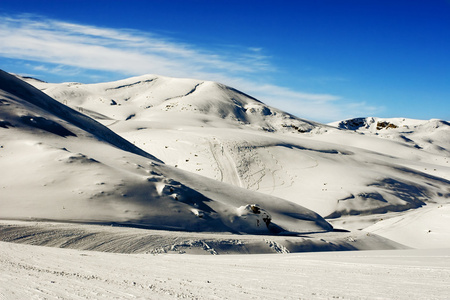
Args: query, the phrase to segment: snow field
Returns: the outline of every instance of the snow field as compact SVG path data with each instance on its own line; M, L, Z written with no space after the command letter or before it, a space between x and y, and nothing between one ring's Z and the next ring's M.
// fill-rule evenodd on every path
M448 295L448 279L450 275L450 260L448 249L425 251L414 250L308 253L303 254L236 256L154 255L138 254L121 254L41 247L0 242L0 264L2 268L2 276L0 280L0 295L6 299L30 298L43 299L137 299L194 299L198 298L221 299L261 298L272 299L412 299L446 299Z
M89 115L141 148L161 159L168 165L253 191L275 196L306 207L326 217L335 224L348 229L363 229L376 223L380 226L385 223L378 221L398 216L408 219L409 209L414 208L418 212L446 204L450 193L450 168L448 160L449 155L450 127L446 121L432 120L365 118L337 122L329 126L300 119L265 105L259 101L234 89L215 83L197 80L171 78L153 75L146 75L114 82L88 85L71 83L61 84L50 84L28 79L26 80L61 102ZM411 227L408 236L415 237L415 231ZM193 214L202 214L195 208L191 208ZM253 204L261 204L256 197ZM333 127L346 128L340 131ZM449 239L437 238L442 242ZM204 190L211 190L204 184ZM236 204L235 209L242 206Z

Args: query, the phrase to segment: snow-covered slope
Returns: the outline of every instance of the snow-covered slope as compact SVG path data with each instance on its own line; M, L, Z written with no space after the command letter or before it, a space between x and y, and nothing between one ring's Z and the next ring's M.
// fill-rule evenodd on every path
M426 249L437 248L449 248L450 234L449 225L450 227L450 204L443 204L439 205L430 205L421 209L412 211L407 214L403 214L399 213L391 217L380 220L375 224L367 228L363 231L376 234L396 241L409 247Z
M231 232L273 234L285 230L296 232L327 231L332 227L317 214L299 205L271 196L256 193L221 183L165 165L158 159L127 141L96 121L58 102L19 79L0 70L0 219L43 219L72 222L97 223L117 223L161 229L170 229L194 231Z
M207 124L211 126L223 126L224 120L228 127L240 128L245 126L267 131L289 131L308 132L323 125L310 121L299 119L287 113L268 106L254 98L230 87L215 82L190 79L171 78L153 75L146 75L113 82L94 84L67 83L59 84L50 84L30 78L23 78L54 98L95 118L101 120L123 121L127 120L140 121L151 121L163 111L165 119L177 124L177 119L186 117L200 125Z
M410 133L404 132L391 138L380 139L380 135L345 130L300 119L270 107L245 94L220 84L190 79L179 79L148 75L115 82L88 85L75 83L51 84L29 79L28 81L56 99L93 117L138 146L153 154L169 165L237 186L282 198L309 208L324 216L337 217L344 215L375 214L421 207L429 202L446 202L449 196L450 168L448 162L450 128L446 122L430 121L428 125L419 127L408 126ZM425 146L426 136L433 136Z

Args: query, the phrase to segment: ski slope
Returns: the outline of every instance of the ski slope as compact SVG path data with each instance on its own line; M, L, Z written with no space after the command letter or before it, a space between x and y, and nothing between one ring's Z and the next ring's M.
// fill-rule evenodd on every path
M0 242L0 264L2 268L2 275L0 279L0 295L7 299L111 299L115 298L126 299L172 299L176 298L195 299L246 299L250 298L283 299L446 299L448 295L448 281L450 270L450 258L447 250L427 250L365 251L309 253L276 255L272 254L245 256L241 255L219 256L175 255L123 254L53 248Z

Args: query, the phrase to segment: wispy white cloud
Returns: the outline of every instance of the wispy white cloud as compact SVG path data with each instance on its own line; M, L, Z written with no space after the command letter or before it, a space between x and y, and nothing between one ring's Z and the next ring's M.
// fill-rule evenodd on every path
M355 117L376 115L381 112L384 108L369 105L365 102L354 102L346 100L339 96L328 94L313 94L296 91L291 89L270 84L266 84L256 85L252 82L245 82L241 84L246 86L248 91L252 91L251 95L259 99L264 99L264 102L300 117L316 121L328 123L334 121ZM238 86L240 83L236 82Z
M51 73L64 72L78 72L83 69L120 73L124 75L138 75L150 73L178 77L191 77L218 81L231 85L255 96L267 103L303 117L310 118L321 121L341 119L350 108L355 111L368 109L364 103L344 103L340 97L335 95L303 93L294 89L264 82L260 74L267 74L277 69L270 64L270 59L261 48L228 47L222 51L212 51L172 40L162 36L134 30L106 28L77 24L27 15L17 16L4 16L0 17L0 56L10 58L37 62L35 70ZM53 64L52 68L46 64Z
M117 71L127 74L135 74L154 73L168 75L187 75L191 72L203 72L207 73L224 72L243 72L247 73L261 71L267 63L261 63L261 59L257 59L253 56L242 63L246 56L254 53L246 53L233 59L229 57L225 57L181 43L172 42L167 39L136 31L103 28L35 18L24 17L18 18L4 17L0 22L0 54L6 57L33 60L39 60L50 63L71 65L77 67Z

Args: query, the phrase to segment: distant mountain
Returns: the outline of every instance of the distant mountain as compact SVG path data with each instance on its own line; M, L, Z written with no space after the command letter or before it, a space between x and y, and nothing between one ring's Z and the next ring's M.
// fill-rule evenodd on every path
M329 231L333 227L317 214L299 205L271 196L261 194L231 186L165 165L158 158L134 145L84 114L84 109L72 109L6 72L0 72L0 219L42 220L108 224L119 224L149 228L173 230L273 234L284 232L306 232ZM32 82L45 84L29 78Z
M378 137L394 140L427 152L443 155L450 155L450 122L436 119L428 120L419 120L403 118L383 118L369 117L367 118L358 118L340 121L328 125L339 127L341 129L351 130L368 135L374 135Z

